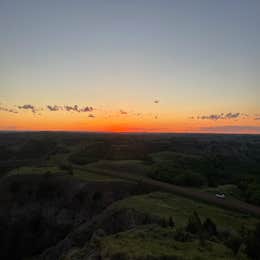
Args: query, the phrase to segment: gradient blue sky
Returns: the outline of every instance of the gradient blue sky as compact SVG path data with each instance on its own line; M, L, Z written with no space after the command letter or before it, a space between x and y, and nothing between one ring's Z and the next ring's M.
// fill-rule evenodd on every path
M260 85L260 0L254 0L195 0L186 1L162 0L133 0L129 1L119 0L90 1L84 0L52 0L32 1L20 0L0 0L0 102L7 106L26 104L41 106L52 104L89 104L101 111L116 111L120 109L150 114L160 114L160 120L167 121L174 131L174 123L186 122L190 116L207 115L218 113L238 112L253 115L260 113ZM259 126L260 121L254 120L239 124ZM15 120L7 119L4 125L15 124ZM152 101L157 98L161 101L157 107ZM225 125L234 123L225 121Z

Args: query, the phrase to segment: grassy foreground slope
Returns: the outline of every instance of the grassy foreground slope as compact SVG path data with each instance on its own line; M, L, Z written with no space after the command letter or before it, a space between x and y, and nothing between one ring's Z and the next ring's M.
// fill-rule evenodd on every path
M229 229L237 230L243 226L250 228L254 226L258 219L244 214L223 209L215 206L185 198L175 195L167 193L155 192L149 194L134 196L128 198L117 202L113 204L113 207L126 208L132 208L143 213L145 213L167 219L171 216L177 227L178 226L181 226L187 223L187 218L195 211L199 214L202 220L206 218L211 218L215 223L221 227Z
M137 216L147 216L148 221L137 224L133 220L133 225L129 228L118 233L107 233L101 229L97 231L103 235L98 238L92 239L82 248L75 248L70 251L64 259L71 260L87 259L86 257L97 255L101 259L113 260L116 259L128 260L151 259L173 259L184 260L199 259L203 260L214 259L220 259L229 260L238 259L242 260L249 259L246 255L243 242L240 243L235 254L233 245L228 244L230 240L235 241L243 229L247 232L253 229L258 219L248 215L227 210L204 203L181 197L172 194L159 192L154 192L148 194L132 196L114 203L105 210L106 214L111 216L115 216L114 212L121 212L126 211L130 222L132 221L131 210ZM204 237L196 233L192 233L187 230L187 224L195 210L203 224L207 219L211 219L216 226L218 232L214 235L207 235ZM169 219L173 219L173 224L169 225ZM164 221L155 223L155 219Z
M213 259L211 260L220 259L248 259L244 256L234 256L231 250L221 244L208 241L203 247L198 240L194 240L185 242L182 242L175 240L176 233L173 229L154 226L144 226L139 228L109 236L101 240L100 247L102 257L110 259L206 259L204 260Z
M166 226L160 227L148 227L150 226L137 227L131 230L110 236L106 237L100 241L101 254L109 259L117 259L122 256L122 259L181 259L185 260L192 259L248 259L245 253L243 241L234 253L234 244L230 245L230 241L234 242L244 232L246 233L254 228L259 219L252 216L228 210L204 203L181 197L171 194L158 192L154 192L149 194L133 196L117 202L111 206L115 208L132 208L148 215L158 217L166 221ZM196 211L202 222L211 219L216 225L218 236L204 239L199 236L194 236L183 238L190 216ZM173 228L168 226L169 219L173 219L174 224ZM181 236L177 233L180 229Z

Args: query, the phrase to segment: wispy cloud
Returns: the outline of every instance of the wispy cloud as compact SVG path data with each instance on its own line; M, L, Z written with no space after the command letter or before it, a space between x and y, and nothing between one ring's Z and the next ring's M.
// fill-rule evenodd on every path
M232 112L228 113L224 116L224 119L235 119L240 117L241 115L241 113L230 113Z
M81 112L90 112L94 110L93 107L89 106L86 106L81 108L77 105L72 106L66 105L64 107L65 112L66 111Z
M260 120L260 113L256 113L255 115L254 113L254 120Z
M241 118L245 119L250 117L250 115L245 113L241 113Z
M25 110L29 110L34 113L38 112L37 111L36 107L30 104L24 104L26 105L18 106L18 109Z
M93 107L89 106L79 107L81 106L75 105L66 105L62 106L56 105L48 105L46 106L47 110L52 111L61 111L61 110L69 112L79 112L77 113L84 112L82 113L87 112L91 112L95 109Z
M232 113L230 112L225 114L223 113L217 114L213 114L207 115L197 116L197 119L202 120L224 120L237 119L243 117L243 119L246 115L246 117L249 115L241 113L237 112L238 113Z
M14 109L12 109L5 107L0 106L0 111L2 111L16 114L18 113L18 111Z
M95 115L91 114L89 114L88 117L93 118L95 118Z
M58 111L63 110L63 107L61 106L56 105L50 106L52 105L48 105L46 106L48 110L53 111Z
M90 106L86 106L82 108L81 107L80 112L90 112L94 110L94 108Z
M124 115L129 114L127 112L121 109L120 112L120 114Z
M79 110L78 105L70 106L69 105L65 105L64 108L65 111L69 111L80 112L80 108Z

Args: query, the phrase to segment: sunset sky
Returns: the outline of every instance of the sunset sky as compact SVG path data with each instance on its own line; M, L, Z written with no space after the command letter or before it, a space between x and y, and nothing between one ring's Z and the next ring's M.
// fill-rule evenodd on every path
M85 131L150 132L209 132L232 133L260 133L260 0L254 0L175 0L54 0L0 0L0 130L62 130Z

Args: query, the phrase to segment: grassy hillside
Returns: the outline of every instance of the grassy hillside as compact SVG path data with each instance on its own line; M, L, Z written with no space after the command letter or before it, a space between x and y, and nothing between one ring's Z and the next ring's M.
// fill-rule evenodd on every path
M180 242L175 239L176 233L173 229L154 226L146 226L134 229L103 238L101 241L100 246L101 255L105 258L114 259L184 259L199 259L204 260L213 259L224 259L228 260L237 259L248 259L244 256L234 256L231 250L221 244L207 241L205 245L201 245L199 241L195 240L184 242Z
M69 174L67 170L61 169L59 167L55 166L38 167L28 166L25 166L14 169L8 173L8 175L12 175L16 174L20 175L33 174L49 174L53 175L58 174ZM72 175L72 176L81 180L90 181L119 181L122 179L116 178L94 173L86 170L74 169L73 168Z
M114 207L133 208L141 212L161 217L167 219L171 216L178 227L186 224L188 218L195 210L200 215L202 219L209 217L219 226L223 228L236 230L241 228L243 226L250 228L256 224L257 219L253 217L240 213L230 211L217 207L207 204L199 202L189 199L181 197L171 194L158 192L154 192L149 194L133 196L121 201L119 201L112 206Z
M96 167L100 169L113 170L111 171L120 172L126 172L132 174L134 174L140 176L147 175L152 169L153 168L152 165L148 165L143 162L144 161L138 160L103 160L96 163L91 164L92 167Z

